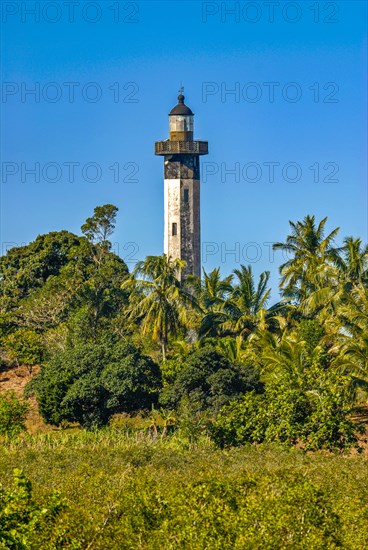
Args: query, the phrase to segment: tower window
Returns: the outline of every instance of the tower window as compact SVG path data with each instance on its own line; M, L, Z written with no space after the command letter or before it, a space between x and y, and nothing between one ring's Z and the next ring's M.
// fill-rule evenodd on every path
M184 203L188 203L189 201L189 191L188 189L184 189Z
M177 234L177 223L172 223L172 236L176 236Z

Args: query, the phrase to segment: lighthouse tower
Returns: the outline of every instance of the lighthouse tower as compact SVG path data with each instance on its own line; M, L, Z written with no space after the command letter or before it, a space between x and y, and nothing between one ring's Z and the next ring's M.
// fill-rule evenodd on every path
M170 138L164 141L155 142L155 154L164 156L164 199L165 203L164 226L164 253L174 259L178 258L186 261L186 267L182 274L183 278L191 274L200 277L201 273L200 205L200 169L199 156L208 154L208 142L193 140L194 120L194 114L184 102L183 88L179 90L178 103L169 114L169 122Z

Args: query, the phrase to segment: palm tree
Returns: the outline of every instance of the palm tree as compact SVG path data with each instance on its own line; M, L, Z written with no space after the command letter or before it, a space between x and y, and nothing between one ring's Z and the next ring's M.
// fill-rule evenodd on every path
M339 337L336 342L335 346L336 358L336 363L341 364L343 368L348 368L349 372L368 383L368 287L360 283L354 286L349 294L346 298L338 311L339 319L342 325Z
M315 270L310 276L311 278L310 283L314 290L310 294L305 300L302 306L303 311L310 314L314 314L318 313L322 318L326 318L326 315L336 315L338 309L345 301L349 299L350 294L357 285L362 284L367 284L368 280L368 246L363 247L360 238L346 237L342 247L331 250L330 257L331 263L326 263L318 265Z
M245 266L241 264L240 269L235 269L234 273L237 278L237 282L232 293L232 298L239 308L240 311L249 313L249 315L253 315L265 307L269 299L271 290L267 287L270 275L270 272L266 271L261 273L257 287L256 288L251 265Z
M232 275L221 280L219 269L214 269L210 274L204 273L204 278L201 284L199 301L204 312L200 325L199 332L200 337L224 337L228 336L235 337L240 336L242 340L247 337L258 328L272 327L275 323L276 316L279 311L280 304L267 309L266 306L270 297L270 291L267 287L270 275L267 271L262 273L257 284L254 279L252 267L241 265L239 269L235 269ZM237 281L233 285L234 275Z
M305 371L310 363L310 359L306 343L299 338L296 334L292 332L284 331L281 336L268 334L264 333L264 338L261 339L262 345L262 359L265 379L272 377L276 379L287 376L290 386L301 388L305 381Z
M368 283L368 245L364 246L363 247L361 239L350 236L345 238L343 246L340 248L335 250L332 258L334 263L339 270L341 279L347 287L347 290L350 290L354 284L361 282Z
M237 280L233 287L231 298L226 304L226 311L228 315L233 334L243 337L247 337L257 329L273 328L272 327L281 304L277 304L268 309L266 307L270 297L271 290L267 287L270 275L269 271L261 272L257 285L254 279L251 265L245 266L241 264L240 269L234 269L234 274Z
M339 273L337 267L328 263L322 263L318 265L315 265L314 269L309 271L308 278L309 293L303 297L299 305L299 311L305 314L309 317L313 317L318 316L321 322L327 321L330 316L335 316L338 308L343 300L344 292L344 287L341 283Z
M143 261L137 264L130 279L124 283L123 287L131 290L129 312L130 318L139 321L143 334L150 333L161 345L163 361L166 357L169 334L175 336L181 328L187 326L189 306L195 307L195 299L184 287L179 275L186 265L184 261L177 259L173 260L165 255L159 256L149 256Z
M244 345L244 340L240 335L235 338L231 337L227 337L219 339L213 339L213 342L217 349L222 352L224 356L228 358L231 363L241 363L246 356L246 351ZM212 341L209 339L209 343Z
M226 301L232 290L231 282L232 283L233 276L231 275L222 279L220 273L220 268L216 268L208 274L203 268L203 274L204 276L202 281L200 299L201 303L206 310L213 310L220 309Z
M210 337L219 335L221 332L221 325L227 320L226 309L226 304L230 296L233 289L231 283L234 276L230 275L222 279L220 273L220 268L216 268L208 274L203 268L203 279L192 279L188 282L193 285L196 296L202 312L199 329L199 334L201 337L206 336Z
M291 254L291 258L280 266L281 281L280 287L284 292L285 296L295 299L299 302L316 289L313 283L313 275L318 267L328 261L333 259L336 255L332 246L334 239L340 228L336 228L325 237L325 225L328 218L325 218L316 226L315 216L307 216L301 221L295 222L289 221L291 228L291 235L288 235L285 243L278 242L273 245L273 250L281 250L286 253Z

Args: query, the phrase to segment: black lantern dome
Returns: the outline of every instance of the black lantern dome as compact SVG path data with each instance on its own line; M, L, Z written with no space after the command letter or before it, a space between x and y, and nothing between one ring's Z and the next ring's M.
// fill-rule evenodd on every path
M169 116L176 115L189 116L193 116L194 113L192 111L184 102L185 98L183 94L181 92L178 96L178 104L170 111Z

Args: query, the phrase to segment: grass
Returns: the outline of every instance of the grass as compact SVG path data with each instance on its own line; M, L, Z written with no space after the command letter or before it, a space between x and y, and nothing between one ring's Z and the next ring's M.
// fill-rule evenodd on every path
M4 487L11 487L13 468L20 468L32 482L35 500L40 502L47 499L53 489L59 490L67 505L58 518L51 534L33 533L27 547L39 550L57 548L130 549L168 549L181 548L199 550L254 548L264 549L293 548L345 548L357 550L367 548L368 535L368 456L347 456L318 453L306 454L295 448L287 449L276 446L248 447L225 450L215 449L210 441L204 438L193 444L175 434L161 441L141 432L130 433L117 429L108 429L93 433L77 430L46 433L32 436L27 434L12 443L3 443L0 455L0 474Z

